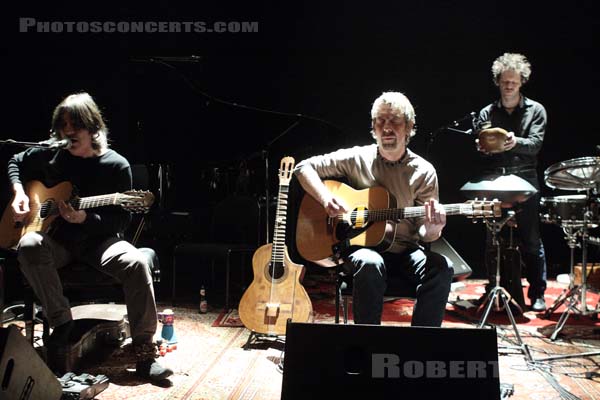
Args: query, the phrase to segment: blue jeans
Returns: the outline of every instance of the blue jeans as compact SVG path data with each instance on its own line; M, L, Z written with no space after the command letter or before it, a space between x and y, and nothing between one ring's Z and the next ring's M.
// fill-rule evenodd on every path
M383 306L383 299L387 284L388 275L400 278L410 287L414 288L416 297L411 324L413 326L428 326L437 327L441 326L450 289L453 273L452 262L447 258L439 254L420 249L408 250L400 254L386 253L382 255L371 249L363 248L351 252L343 268L353 276L353 308L354 322L361 324L380 324Z

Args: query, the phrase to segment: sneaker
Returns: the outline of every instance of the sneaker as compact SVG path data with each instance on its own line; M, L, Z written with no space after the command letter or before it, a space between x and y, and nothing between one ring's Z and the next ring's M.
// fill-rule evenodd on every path
M544 297L540 297L533 300L531 300L531 310L537 312L545 311L546 309L546 305Z
M162 381L173 375L173 371L169 368L164 367L157 362L156 360L151 358L146 360L136 362L136 374L142 378L147 379L151 381L157 382Z

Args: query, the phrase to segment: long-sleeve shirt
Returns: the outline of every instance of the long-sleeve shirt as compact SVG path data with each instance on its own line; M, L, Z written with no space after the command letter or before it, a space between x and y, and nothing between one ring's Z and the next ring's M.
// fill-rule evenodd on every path
M400 161L392 162L383 159L380 155L376 144L364 146L356 146L351 148L339 150L328 154L312 157L302 161L296 167L296 173L301 173L304 169L313 168L321 179L330 178L346 178L349 185L358 190L378 186L386 188L396 199L398 208L414 206L420 206L431 199L439 200L439 189L436 171L432 164L408 149ZM418 245L419 240L418 229L423 223L423 218L411 218L397 221L395 238L389 252L399 253L408 248L413 248Z
M502 106L501 99L486 106L480 111L478 123L479 130L485 122L491 122L491 127L499 127L515 133L516 143L514 148L505 152L483 156L484 167L492 169L500 167L530 167L534 170L537 165L537 155L541 148L544 138L547 121L547 114L543 105L522 95L521 100L513 112L509 114Z
M80 197L108 194L130 190L132 185L132 175L130 166L127 160L115 151L110 149L101 156L88 158L75 157L65 150L54 150L31 148L13 156L8 163L8 176L11 184L20 183L25 185L32 180L38 180L48 187L52 187L61 182L68 181L73 185L75 194ZM106 206L87 210L87 218L83 224L74 224L68 223L61 218L55 220L52 227L52 237L66 244L80 244L85 242L90 245L106 238L119 235L125 230L131 219L130 213L117 206Z

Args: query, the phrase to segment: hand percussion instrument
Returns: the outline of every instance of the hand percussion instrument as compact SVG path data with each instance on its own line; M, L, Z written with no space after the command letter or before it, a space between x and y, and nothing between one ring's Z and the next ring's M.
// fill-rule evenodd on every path
M479 134L479 146L487 152L490 153L499 153L504 151L504 144L508 137L508 133L504 128L491 128L483 129Z

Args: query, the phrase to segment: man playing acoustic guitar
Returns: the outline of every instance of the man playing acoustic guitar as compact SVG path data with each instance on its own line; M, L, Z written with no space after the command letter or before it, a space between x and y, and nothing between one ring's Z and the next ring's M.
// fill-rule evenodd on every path
M396 220L396 229L392 245L382 254L370 248L352 246L344 251L344 270L353 276L353 311L355 323L368 324L381 324L383 300L388 275L399 275L416 288L416 299L412 319L412 326L441 326L453 274L451 262L445 257L424 249L418 242L430 242L439 238L446 223L446 212L438 202L438 184L436 171L430 163L407 148L410 138L415 135L415 113L410 101L400 92L386 92L376 99L371 109L372 135L377 144L338 150L332 153L308 158L297 165L295 172L303 188L322 205L331 217L350 212L342 199L333 195L323 182L324 178L345 178L354 189L362 189L383 185L396 199L398 207L425 206L425 217Z
M120 237L131 219L129 213L117 206L105 206L90 210L76 210L69 202L58 201L59 216L54 220L48 232L27 232L20 240L18 246L18 259L23 273L41 302L46 316L53 330L47 344L50 364L55 350L69 343L72 338L73 322L69 303L64 295L57 269L73 261L80 261L116 278L123 284L134 349L137 357L136 371L141 377L156 381L165 379L174 372L156 363L153 339L157 326L157 314L152 279L148 264L148 257ZM36 179L49 188L66 180L77 188L78 195L86 196L127 191L132 187L132 173L128 161L108 146L107 136L108 132L99 109L90 95L85 92L68 96L55 108L52 119L52 138L57 141L67 139L68 149L49 149L31 148L12 157L8 166L8 174L14 193L12 208L15 223L28 223L34 214L38 214L23 185Z

